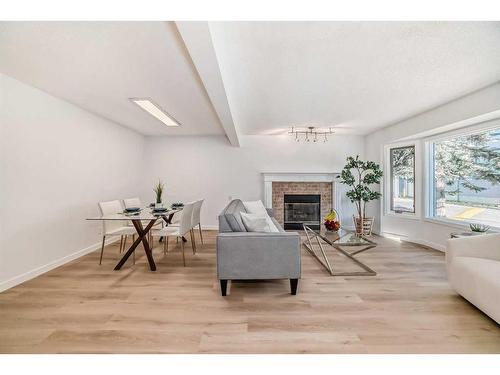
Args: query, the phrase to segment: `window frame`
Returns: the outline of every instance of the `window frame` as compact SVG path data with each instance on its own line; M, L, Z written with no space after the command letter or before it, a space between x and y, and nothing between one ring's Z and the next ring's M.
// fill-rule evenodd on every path
M500 128L500 122L497 118L486 122L442 133L423 139L424 145L424 195L424 220L428 222L443 224L452 227L464 229L469 227L473 222L466 220L455 220L447 218L434 216L434 201L435 197L434 180L434 144L440 141L444 141L463 136L486 132ZM497 226L488 225L492 231L496 231L500 230L500 222Z
M389 147L389 168L390 172L389 181L389 198L390 196L389 205L390 211L398 215L403 213L414 214L416 210L416 164L416 154L415 145L406 145L408 146ZM413 175L414 179L413 184L413 211L396 211L393 204L394 202L394 182L393 159L393 151L396 150L407 149L412 147L414 156L413 167Z
M422 203L421 196L422 187L421 178L420 140L413 140L413 141L401 142L388 144L384 146L384 170L388 172L384 174L384 196L383 201L384 209L383 211L385 216L402 217L412 219L420 219L421 215L421 211L420 208ZM395 149L406 148L411 146L414 150L414 164L413 168L414 172L413 190L414 200L414 212L398 212L393 210L392 205L392 194L393 190L392 181L393 174L392 169L392 165L391 150Z

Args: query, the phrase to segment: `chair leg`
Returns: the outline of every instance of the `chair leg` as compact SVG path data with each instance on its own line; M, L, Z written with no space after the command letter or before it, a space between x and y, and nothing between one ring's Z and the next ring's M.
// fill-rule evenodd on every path
M102 242L101 251L99 265L101 265L102 261L104 247L105 241L105 236L106 238L105 234L102 239Z
M127 238L128 238L127 236L129 235L125 235L124 238L122 250L123 252L126 248Z
M185 257L185 250L184 241L181 241L182 255L183 259L183 263L184 267L186 266Z
M298 279L290 279L291 294L294 295L298 294L297 293Z
M122 234L120 237L119 253L123 252L122 251L123 237L123 236Z
M198 224L200 237L202 245L204 245L203 237L202 232L201 223Z
M165 249L168 254L168 236L165 236Z
M194 232L191 228L190 233L192 247L193 253L194 256L196 253L196 246Z
M229 280L220 280L221 292L222 296L226 296L227 292L227 281Z
M133 263L135 266L136 260L135 255L135 251L134 249L133 256Z
M167 240L166 238L163 242L163 252L165 256L166 254L166 248Z

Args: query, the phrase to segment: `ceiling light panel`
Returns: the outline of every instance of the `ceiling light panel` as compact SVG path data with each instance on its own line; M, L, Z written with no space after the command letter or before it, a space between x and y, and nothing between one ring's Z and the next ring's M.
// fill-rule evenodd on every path
M177 127L181 125L174 117L169 114L156 104L149 98L130 98L131 101L137 105L142 109L150 114L156 118L167 126L172 127Z

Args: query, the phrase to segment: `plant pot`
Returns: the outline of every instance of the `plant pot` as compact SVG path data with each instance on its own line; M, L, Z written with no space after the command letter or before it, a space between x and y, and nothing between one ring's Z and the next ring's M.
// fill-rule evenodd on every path
M161 203L155 203L155 208L163 208L163 203L159 202Z
M355 227L356 233L360 235L371 235L374 221L374 217L366 217L362 220L358 217L354 217L353 215L353 219Z

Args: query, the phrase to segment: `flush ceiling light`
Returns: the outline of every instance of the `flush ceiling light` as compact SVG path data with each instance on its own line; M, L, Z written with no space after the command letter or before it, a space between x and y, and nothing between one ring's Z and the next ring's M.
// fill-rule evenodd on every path
M170 127L176 127L181 125L174 117L169 114L156 104L149 98L130 98L131 101L166 125Z

